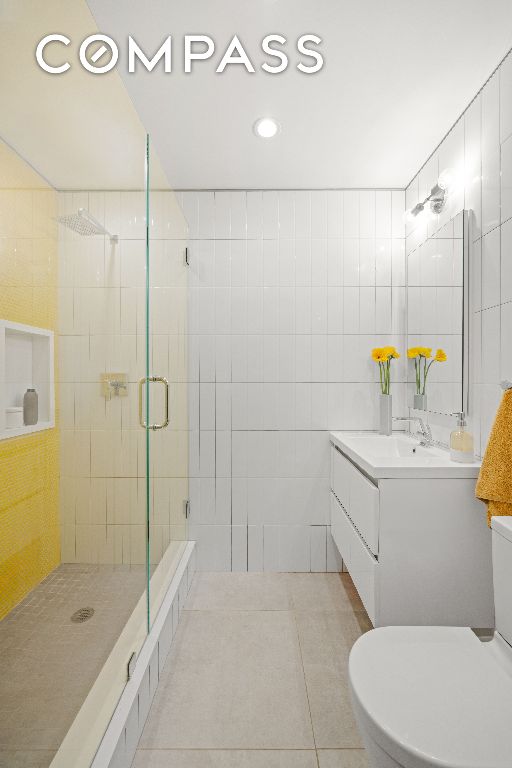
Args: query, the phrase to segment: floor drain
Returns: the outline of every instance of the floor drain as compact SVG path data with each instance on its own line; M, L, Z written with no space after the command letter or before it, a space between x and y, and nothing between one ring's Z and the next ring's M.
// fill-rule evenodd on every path
M92 617L94 613L94 609L90 607L84 607L86 608L81 608L76 611L71 617L71 621L77 623L82 623L86 621Z

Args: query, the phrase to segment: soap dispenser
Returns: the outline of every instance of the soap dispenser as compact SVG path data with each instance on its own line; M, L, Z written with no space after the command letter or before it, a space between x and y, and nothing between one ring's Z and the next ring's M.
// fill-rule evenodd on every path
M467 423L465 419L465 412L455 412L453 415L457 416L457 428L451 432L450 439L450 457L452 461L464 463L470 463L474 461L474 456L473 437L471 433L466 430Z

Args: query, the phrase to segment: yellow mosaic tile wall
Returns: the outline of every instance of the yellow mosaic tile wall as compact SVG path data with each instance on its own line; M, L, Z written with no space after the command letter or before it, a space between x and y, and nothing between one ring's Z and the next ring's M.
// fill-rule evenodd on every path
M56 428L26 436L0 440L0 620L60 562L59 484L59 436ZM25 163L9 148L0 141L0 318L54 330L57 322L57 268L56 193Z

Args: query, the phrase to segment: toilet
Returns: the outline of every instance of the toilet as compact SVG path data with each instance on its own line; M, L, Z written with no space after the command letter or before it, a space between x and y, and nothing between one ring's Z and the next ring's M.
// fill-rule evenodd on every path
M360 637L352 648L349 661L349 680L354 713L372 768L427 768L512 768L512 517L492 517L492 547L496 629L491 639L484 642L472 629L463 627L386 627L373 630Z

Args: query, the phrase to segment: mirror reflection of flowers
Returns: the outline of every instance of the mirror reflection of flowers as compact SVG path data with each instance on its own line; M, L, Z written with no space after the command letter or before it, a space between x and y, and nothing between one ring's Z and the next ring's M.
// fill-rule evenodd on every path
M443 349L438 349L434 357L432 359L432 348L424 347L412 347L407 350L408 358L414 360L415 370L416 390L416 394L421 395L425 395L428 374L431 366L436 362L446 362L447 356Z
M371 355L373 360L378 363L379 367L381 394L390 395L390 380L391 361L400 357L400 355L394 346L387 346L380 348L373 348Z

